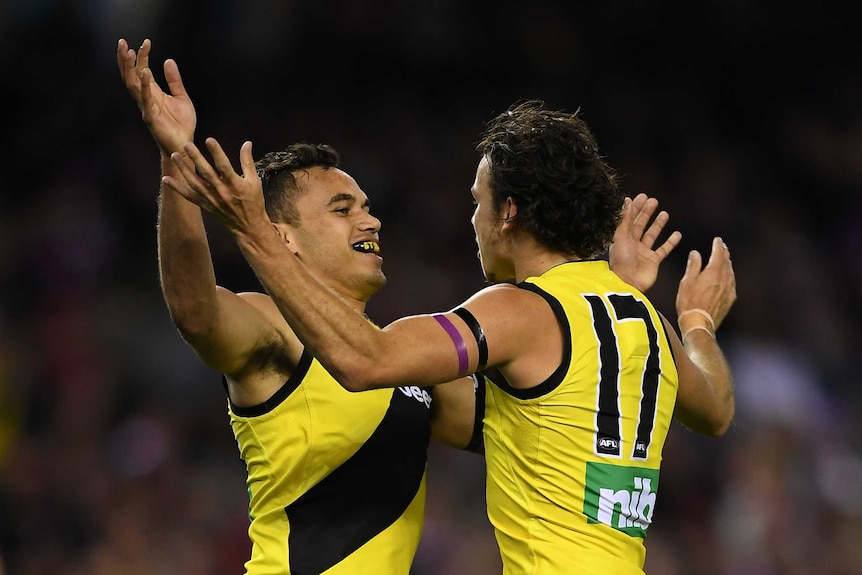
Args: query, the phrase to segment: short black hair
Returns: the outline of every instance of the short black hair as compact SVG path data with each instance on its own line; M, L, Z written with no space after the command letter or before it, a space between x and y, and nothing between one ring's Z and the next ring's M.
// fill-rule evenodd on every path
M339 167L339 154L332 146L321 144L295 143L283 150L269 152L256 162L257 173L261 180L267 213L273 222L295 224L299 222L299 214L296 208L295 200L303 192L297 184L296 172L305 171L313 167L320 167L325 170Z

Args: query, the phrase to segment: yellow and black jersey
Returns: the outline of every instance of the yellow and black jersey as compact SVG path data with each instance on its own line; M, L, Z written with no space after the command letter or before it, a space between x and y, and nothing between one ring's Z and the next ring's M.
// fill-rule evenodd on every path
M231 425L248 472L251 557L245 566L248 575L363 575L408 575L420 538L424 511L426 459L430 433L431 396L428 389L409 387L348 393L306 350L293 374L272 398L256 407L228 405Z
M579 261L558 265L539 277L532 277L517 285L543 296L559 320L565 341L563 359L555 373L538 386L524 390L512 389L497 370L485 370L486 398L484 425L488 511L500 548L506 574L532 575L565 574L641 574L645 557L644 540L655 510L662 450L672 418L678 387L678 376L667 334L660 316L645 296L613 274L606 261Z

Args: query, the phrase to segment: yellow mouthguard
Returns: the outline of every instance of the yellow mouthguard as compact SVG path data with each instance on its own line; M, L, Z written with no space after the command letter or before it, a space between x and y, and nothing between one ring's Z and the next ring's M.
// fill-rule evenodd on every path
M359 242L353 245L353 248L359 251L367 253L373 253L377 254L380 250L378 243L373 241L362 241L364 242Z

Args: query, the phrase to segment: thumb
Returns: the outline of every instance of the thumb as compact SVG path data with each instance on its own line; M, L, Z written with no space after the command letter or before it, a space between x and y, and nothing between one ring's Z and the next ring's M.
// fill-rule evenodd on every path
M702 258L700 253L696 250L691 250L688 255L686 267L681 283L691 281L698 276L701 270Z

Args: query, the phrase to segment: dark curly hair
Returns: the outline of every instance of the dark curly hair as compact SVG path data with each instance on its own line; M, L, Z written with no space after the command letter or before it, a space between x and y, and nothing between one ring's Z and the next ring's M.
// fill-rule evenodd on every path
M257 173L261 180L267 213L273 222L297 224L300 218L295 204L296 198L304 192L297 186L296 172L305 171L312 167L320 167L325 170L339 167L339 155L333 147L325 144L296 143L291 145L284 150L269 152L256 162Z
M619 222L624 199L615 171L607 165L588 126L579 116L579 112L569 113L547 110L543 101L530 100L514 105L488 123L476 148L488 160L493 207L498 210L507 197L512 197L518 209L515 224L549 248L584 259L595 258L607 249Z

